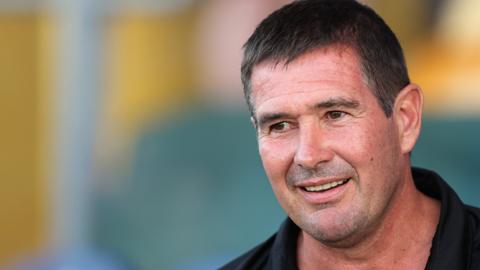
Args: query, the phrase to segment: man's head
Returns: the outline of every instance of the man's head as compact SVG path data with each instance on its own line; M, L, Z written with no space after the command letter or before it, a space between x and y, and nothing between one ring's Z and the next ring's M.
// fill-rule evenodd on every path
M252 111L253 122L257 129L259 149L263 164L276 196L287 213L302 230L321 242L339 246L350 245L376 229L390 209L396 206L410 170L409 155L419 134L421 119L422 96L418 87L409 83L401 50L396 39L386 25L371 10L352 1L334 0L298 1L275 12L261 24L247 44L242 73ZM371 42L374 49L366 48ZM368 27L375 35L367 33Z
M318 0L316 1L296 1L284 7L273 13L260 24L244 46L244 58L242 63L241 74L244 91L250 111L254 117L255 108L251 101L252 92L251 85L251 78L254 67L260 63L266 61L278 63L283 62L287 64L302 55L315 49L337 45L342 45L353 49L359 56L363 75L388 117L391 113L393 102L398 92L409 83L408 75L402 51L399 42L391 30L377 14L369 8L352 0Z

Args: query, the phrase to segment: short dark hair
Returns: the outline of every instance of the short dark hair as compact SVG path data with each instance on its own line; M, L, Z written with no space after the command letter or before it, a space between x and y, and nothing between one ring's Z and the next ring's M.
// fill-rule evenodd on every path
M253 68L258 64L264 61L271 61L277 64L282 62L286 65L300 56L315 49L335 45L342 45L353 49L358 54L362 71L367 80L367 84L372 90L387 117L391 115L394 102L398 92L410 83L404 57L400 44L394 33L378 15L370 8L353 0L299 0L285 6L274 12L261 22L244 46L244 55L241 68L241 76L245 95L250 112L254 117L254 108L251 98L251 79Z

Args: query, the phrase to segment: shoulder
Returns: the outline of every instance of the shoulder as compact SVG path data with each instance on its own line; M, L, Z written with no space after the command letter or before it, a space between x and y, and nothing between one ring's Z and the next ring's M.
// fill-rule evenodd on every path
M268 261L269 255L275 240L276 234L275 234L269 238L269 239L253 248L242 255L223 266L218 269L222 270L228 270L265 269Z
M471 206L466 206L466 208L472 227L473 244L472 247L472 265L471 269L480 270L480 208L475 207Z
M466 204L466 209L468 218L472 228L474 242L475 244L480 246L480 208L467 205Z

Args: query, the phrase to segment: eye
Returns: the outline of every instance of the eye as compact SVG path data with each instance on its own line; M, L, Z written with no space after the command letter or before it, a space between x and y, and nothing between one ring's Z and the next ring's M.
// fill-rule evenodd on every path
M331 120L337 120L343 118L347 113L340 111L329 111L328 113L327 111L326 117Z
M284 132L289 129L291 128L291 124L285 121L281 121L283 122L280 122L273 124L269 127L270 132L274 132L279 133Z

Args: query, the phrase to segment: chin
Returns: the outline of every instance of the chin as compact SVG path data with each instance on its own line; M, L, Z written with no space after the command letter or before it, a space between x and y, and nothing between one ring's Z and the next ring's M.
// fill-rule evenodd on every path
M311 233L309 232L305 232L313 238L323 244L331 247L342 248L350 247L357 243L358 241L355 233L350 231L326 231L328 232L318 230Z
M325 227L311 226L314 228L309 228L308 227L302 230L306 232L306 233L318 241L329 245L343 242L347 239L352 238L350 237L355 234L351 227L346 226L342 228L336 227Z
M321 215L309 220L304 220L303 222L297 223L301 229L311 237L326 245L334 247L347 247L353 245L365 234L367 219L363 218L357 218L347 215L342 218L330 219L323 215Z

